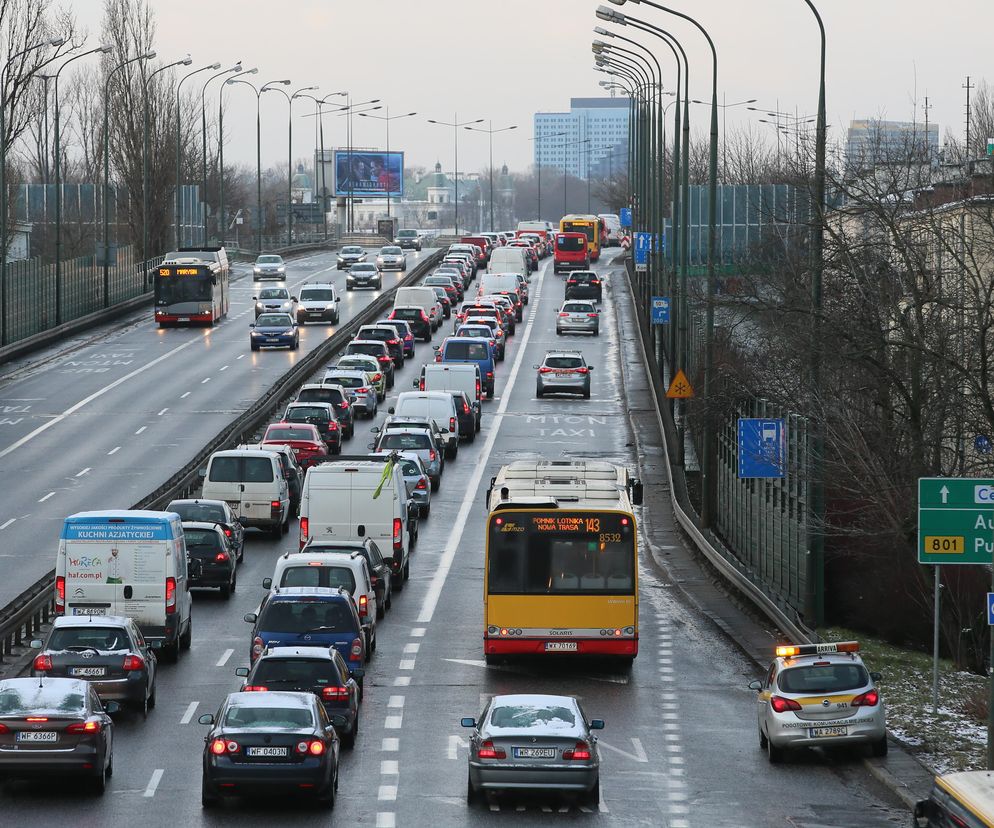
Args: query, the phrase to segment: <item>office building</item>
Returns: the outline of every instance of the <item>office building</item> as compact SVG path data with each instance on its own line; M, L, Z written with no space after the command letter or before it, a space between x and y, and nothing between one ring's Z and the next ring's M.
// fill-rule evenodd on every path
M630 104L629 99L618 97L571 98L569 112L547 112L535 113L533 127L534 163L543 167L556 169L582 179L607 175L609 171L618 172L626 168L628 147Z
M889 121L875 119L861 119L851 121L847 135L846 156L849 169L868 170L880 165L908 162L909 157L932 165L937 161L939 152L939 125L934 123L928 124L927 135L924 123Z

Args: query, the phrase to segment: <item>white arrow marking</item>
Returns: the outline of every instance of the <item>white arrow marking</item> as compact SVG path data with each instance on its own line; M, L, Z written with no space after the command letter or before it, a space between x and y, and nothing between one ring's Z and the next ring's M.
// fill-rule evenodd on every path
M598 747L606 748L638 763L648 763L648 758L646 752L639 738L632 737L631 742L635 752L631 753L620 749L608 744L602 740L598 740Z
M482 660L456 659L450 658L442 659L454 663L470 666L481 667L486 667L486 662Z
M942 503L947 504L948 495L950 490L944 484L940 491L942 498Z
M457 735L449 735L448 746L447 753L449 760L458 760L458 751L460 748L469 749L469 741Z

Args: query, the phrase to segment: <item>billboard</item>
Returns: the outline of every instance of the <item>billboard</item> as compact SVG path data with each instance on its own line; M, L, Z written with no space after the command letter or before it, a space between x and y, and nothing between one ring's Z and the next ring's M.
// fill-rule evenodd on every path
M335 150L335 168L336 196L379 197L393 196L398 197L403 195L403 152L359 151Z

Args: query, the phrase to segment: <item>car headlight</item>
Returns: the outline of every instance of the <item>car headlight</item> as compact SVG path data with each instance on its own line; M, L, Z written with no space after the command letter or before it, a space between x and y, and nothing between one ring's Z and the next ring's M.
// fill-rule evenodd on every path
M261 268L257 266L256 266L252 269L254 270L254 274L258 274L261 273Z
M256 307L257 310L261 310L263 309L263 305L262 302L257 302L255 307Z
M285 266L279 266L277 270L278 270L279 273L285 273Z
M345 262L345 261L340 255L337 259L337 263L342 264L346 263Z

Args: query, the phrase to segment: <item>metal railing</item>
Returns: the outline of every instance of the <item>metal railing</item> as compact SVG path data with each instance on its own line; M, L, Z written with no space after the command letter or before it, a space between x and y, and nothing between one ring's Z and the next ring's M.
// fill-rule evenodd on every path
M437 251L416 264L396 286L387 290L283 375L267 392L232 423L227 426L202 448L193 459L154 491L133 505L132 509L162 509L173 500L190 494L200 486L200 472L213 452L238 445L253 439L259 429L278 411L282 410L285 398L295 392L319 366L344 347L361 326L377 319L391 305L396 288L413 284L442 258L442 251ZM14 647L23 646L23 642L36 634L54 615L54 569L0 610L0 664L12 654Z

